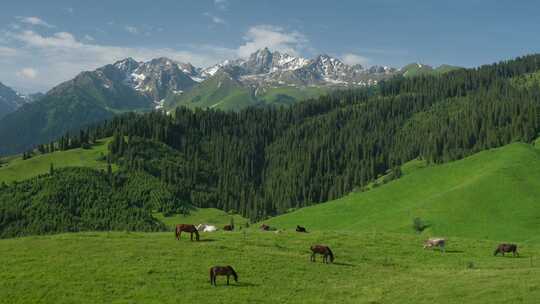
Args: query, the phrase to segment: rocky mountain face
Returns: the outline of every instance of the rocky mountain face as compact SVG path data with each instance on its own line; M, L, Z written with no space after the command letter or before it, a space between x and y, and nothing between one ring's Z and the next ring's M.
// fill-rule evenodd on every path
M375 84L382 79L391 77L399 71L393 68L373 66L367 70L360 65L349 66L338 59L327 55L320 55L312 59L308 59L270 51L269 49L265 48L257 51L248 58L224 62L208 68L201 71L200 78L209 78L219 70L224 70L247 85L263 86L363 86Z
M24 104L32 101L32 99L26 97L18 93L11 88L1 83L0 84L0 118L10 113L15 111Z

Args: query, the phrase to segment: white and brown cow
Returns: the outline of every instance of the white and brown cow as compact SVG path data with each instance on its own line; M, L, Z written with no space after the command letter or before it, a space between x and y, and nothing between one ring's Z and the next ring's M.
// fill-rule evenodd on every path
M429 238L428 240L424 241L424 249L428 248L439 247L441 251L445 251L446 240L443 238Z

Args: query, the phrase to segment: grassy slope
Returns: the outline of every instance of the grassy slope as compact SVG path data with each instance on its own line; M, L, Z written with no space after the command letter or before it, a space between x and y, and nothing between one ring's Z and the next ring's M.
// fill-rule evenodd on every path
M540 295L540 240L537 236L540 170L540 151L530 145L516 143L502 148L480 153L463 160L439 166L426 166L421 160L404 165L402 178L368 192L353 194L341 200L305 209L267 221L275 226L288 228L305 223L312 232L299 235L290 228L281 233L262 232L254 228L233 232L201 233L202 242L190 242L186 236L179 242L169 233L82 233L0 240L0 303L102 303L434 303L536 303ZM210 287L208 280L208 269L212 265L233 265L240 275L240 282L228 288L223 286L223 278L219 278L219 288ZM198 210L188 217L170 217L167 222L205 222L228 223L228 215L216 210ZM327 243L336 255L336 264L309 263L309 246L315 243ZM491 256L497 241L485 240L484 236L493 239L519 240L521 258ZM449 237L447 254L421 249L421 241L430 233L444 234ZM411 233L411 217L417 215L431 220L434 226L430 231L420 235Z
M177 215L166 217L159 213L154 216L160 220L168 226L172 228L177 224L181 223L188 224L194 224L196 225L202 223L214 225L221 229L224 225L230 224L231 217L237 227L244 226L247 220L241 216L236 214L234 215L230 215L223 211L218 209L212 208L201 208L193 211L187 216Z
M185 237L179 242L169 233L82 233L0 240L0 255L3 261L0 265L0 303L293 303L534 303L540 296L540 247L536 245L523 248L521 258L491 256L494 243L453 238L446 254L421 249L421 238L415 235L395 234L317 232L306 234L287 232L280 234L245 230L241 232L201 233L202 242L191 242ZM218 288L211 287L208 278L209 266L232 264L239 274L239 282L227 288L222 277L218 279ZM323 242L329 244L336 254L336 264L309 263L309 245Z
M462 160L438 166L434 166L413 170L398 180L370 191L352 194L339 200L299 210L267 221L272 226L291 228L298 224L305 225L309 228L319 230L333 229L351 231L384 231L412 233L412 218L420 217L433 225L423 235L455 236L513 241L540 240L537 230L540 224L540 151L531 145L516 143L500 148L482 152ZM408 167L405 172L411 171Z
M88 150L80 148L66 151L57 151L53 153L38 155L23 161L21 157L13 157L9 158L8 162L0 166L0 182L10 182L23 180L41 174L49 172L50 164L53 163L54 167L58 168L63 167L89 167L99 169L107 169L107 162L101 161L100 158L108 153L107 146L110 139L105 139L100 141Z
M281 104L286 105L303 100L311 98L316 98L328 92L332 88L318 87L278 87L274 88L269 88L265 93L257 97L262 101L267 104L272 104L279 105Z

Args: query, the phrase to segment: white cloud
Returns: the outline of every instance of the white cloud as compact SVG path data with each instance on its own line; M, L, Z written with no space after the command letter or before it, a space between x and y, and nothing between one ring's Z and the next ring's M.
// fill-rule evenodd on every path
M223 19L208 12L205 12L203 15L211 19L212 22L216 24L226 24L226 21Z
M128 32L132 34L138 34L139 32L139 31L136 27L132 26L125 26L124 29Z
M180 49L153 47L126 47L114 45L98 44L88 36L75 37L72 33L61 31L51 34L46 34L31 30L0 31L0 62L3 66L0 70L0 80L5 81L18 88L26 88L29 92L38 90L45 91L62 82L70 79L83 71L93 70L99 67L127 57L132 57L140 61L145 61L158 57L166 57L182 62L188 62L199 67L206 67L227 59L247 56L261 47L267 47L292 54L299 54L307 45L307 40L301 33L286 31L282 28L268 25L261 25L250 28L246 33L242 45L236 48L231 48L207 44L185 45ZM30 65L40 74L48 77L22 77L30 73L23 74L22 70Z
M228 6L229 5L228 0L214 0L214 3L216 7L222 10L226 10Z
M266 47L275 50L287 53L291 55L296 55L307 45L308 41L304 35L296 31L290 32L286 32L283 28L270 25L259 25L250 28L244 37L245 43L238 48L237 53L239 57L246 57L257 50Z
M205 67L225 59L229 58L235 54L235 50L207 45L193 46L186 50L178 50L166 48L125 47L109 45L101 45L89 40L79 40L73 34L66 32L60 32L49 35L45 35L32 31L10 32L7 37L12 44L7 47L0 47L0 61L3 65L0 71L0 79L11 81L13 86L28 88L32 90L47 90L55 85L72 78L82 71L93 70L99 67L130 56L137 60L144 61L159 57L167 57L182 62L189 62L197 66ZM29 62L46 77L36 77L32 79L29 72L22 69ZM15 74L20 77L13 78Z
M17 55L17 51L16 49L2 46L0 46L0 58L3 57L12 57Z
M90 41L95 41L95 38L87 34L84 36L84 38L85 40Z
M41 26L51 28L55 27L54 26L46 22L40 18L35 16L25 17L18 16L17 18L20 22L35 26Z
M69 7L65 9L68 13L73 14L74 13L74 9L70 7Z
M369 58L357 54L351 53L346 53L341 56L344 63L350 65L360 64L361 65L365 65L369 63Z
M15 74L19 77L29 79L34 79L36 78L38 74L37 70L36 70L32 68L24 68L20 70Z

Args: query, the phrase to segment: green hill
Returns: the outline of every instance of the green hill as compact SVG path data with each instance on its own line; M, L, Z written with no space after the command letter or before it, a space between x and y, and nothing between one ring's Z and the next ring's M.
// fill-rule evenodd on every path
M99 141L89 149L80 148L64 151L58 151L51 153L37 155L29 159L24 160L19 156L14 156L4 159L5 163L0 162L0 182L6 182L21 181L41 174L48 173L52 163L55 168L70 167L87 167L97 169L107 169L107 163L104 159L108 152L107 146L110 141L110 137ZM113 170L116 170L117 166L113 164Z
M189 108L209 108L238 111L247 107L264 104L267 105L289 105L302 100L319 97L330 90L330 88L314 87L286 87L264 88L255 89L247 87L242 84L227 73L222 71L190 90L181 94L167 96L166 103L167 108L174 108L178 106L185 106Z
M228 74L224 72L218 72L216 75L190 90L180 95L169 96L166 100L166 104L168 108L173 108L177 106L185 106L191 108L213 108L225 110L234 110L253 105L255 102L249 90L245 88Z
M455 236L515 241L540 240L536 231L540 224L540 150L528 144L514 143L501 148L484 151L464 159L442 165L432 166L412 170L410 165L404 168L404 176L394 181L366 192L354 193L338 200L302 209L264 222L276 227L291 228L298 224L317 230L341 230L362 232L375 231L413 233L412 222L417 216L432 226L423 234L430 235Z

